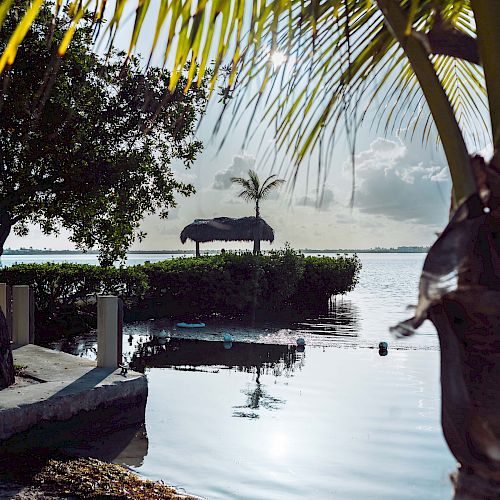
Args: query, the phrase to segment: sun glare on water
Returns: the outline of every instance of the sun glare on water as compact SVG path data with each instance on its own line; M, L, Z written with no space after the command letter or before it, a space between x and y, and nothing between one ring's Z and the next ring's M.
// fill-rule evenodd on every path
M288 448L288 436L283 433L275 433L270 436L268 442L268 447L269 455L274 458L278 458L282 457L287 454Z

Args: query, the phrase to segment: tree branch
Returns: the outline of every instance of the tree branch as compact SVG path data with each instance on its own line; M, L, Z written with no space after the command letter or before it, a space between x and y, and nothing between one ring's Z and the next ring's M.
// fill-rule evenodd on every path
M446 27L447 26L435 26L427 33L414 31L413 35L422 40L426 48L430 54L443 55L458 58L480 66L481 63L478 45L476 39L452 27Z

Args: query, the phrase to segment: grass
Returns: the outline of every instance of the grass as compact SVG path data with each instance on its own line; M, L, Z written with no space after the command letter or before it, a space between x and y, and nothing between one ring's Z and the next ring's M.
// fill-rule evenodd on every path
M14 372L15 376L19 376L23 375L24 370L27 368L27 365L24 365L14 364Z

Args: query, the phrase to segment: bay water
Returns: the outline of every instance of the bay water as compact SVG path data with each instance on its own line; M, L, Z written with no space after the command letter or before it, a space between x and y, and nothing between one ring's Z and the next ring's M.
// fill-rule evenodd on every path
M437 336L431 324L425 323L413 338L395 341L389 336L388 327L412 315L406 307L415 304L419 274L425 254L359 254L363 265L359 284L353 292L333 300L329 315L305 318L298 323L265 323L249 326L237 322L207 321L207 327L197 330L180 329L172 320L148 321L125 325L124 340L126 360L142 368L148 376L149 387L145 431L139 436L142 446L131 446L115 459L148 478L162 480L192 494L212 499L418 499L449 498L451 490L448 476L456 465L443 439L440 423L439 350ZM92 336L52 346L86 357L95 358L95 340ZM94 263L95 255L15 256L15 261L70 261ZM174 257L170 255L133 255L130 264ZM389 342L387 356L379 355L378 342ZM305 339L305 350L296 347L298 337ZM231 345L222 341L227 333L233 337Z

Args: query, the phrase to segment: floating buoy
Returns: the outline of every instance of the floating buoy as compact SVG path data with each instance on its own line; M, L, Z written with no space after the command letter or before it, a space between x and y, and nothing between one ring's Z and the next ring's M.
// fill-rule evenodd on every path
M232 342L228 342L224 341L223 343L223 347L228 350L232 348L233 344Z
M388 352L388 343L386 342L380 342L379 345L379 355L382 356L387 356Z
M168 332L165 330L163 330L158 333L158 338L163 339L168 338L170 336Z
M297 344L297 346L305 346L306 343L304 338L300 337L301 338L298 338L296 342Z
M233 341L233 338L231 334L226 333L223 337L223 341L228 343Z

